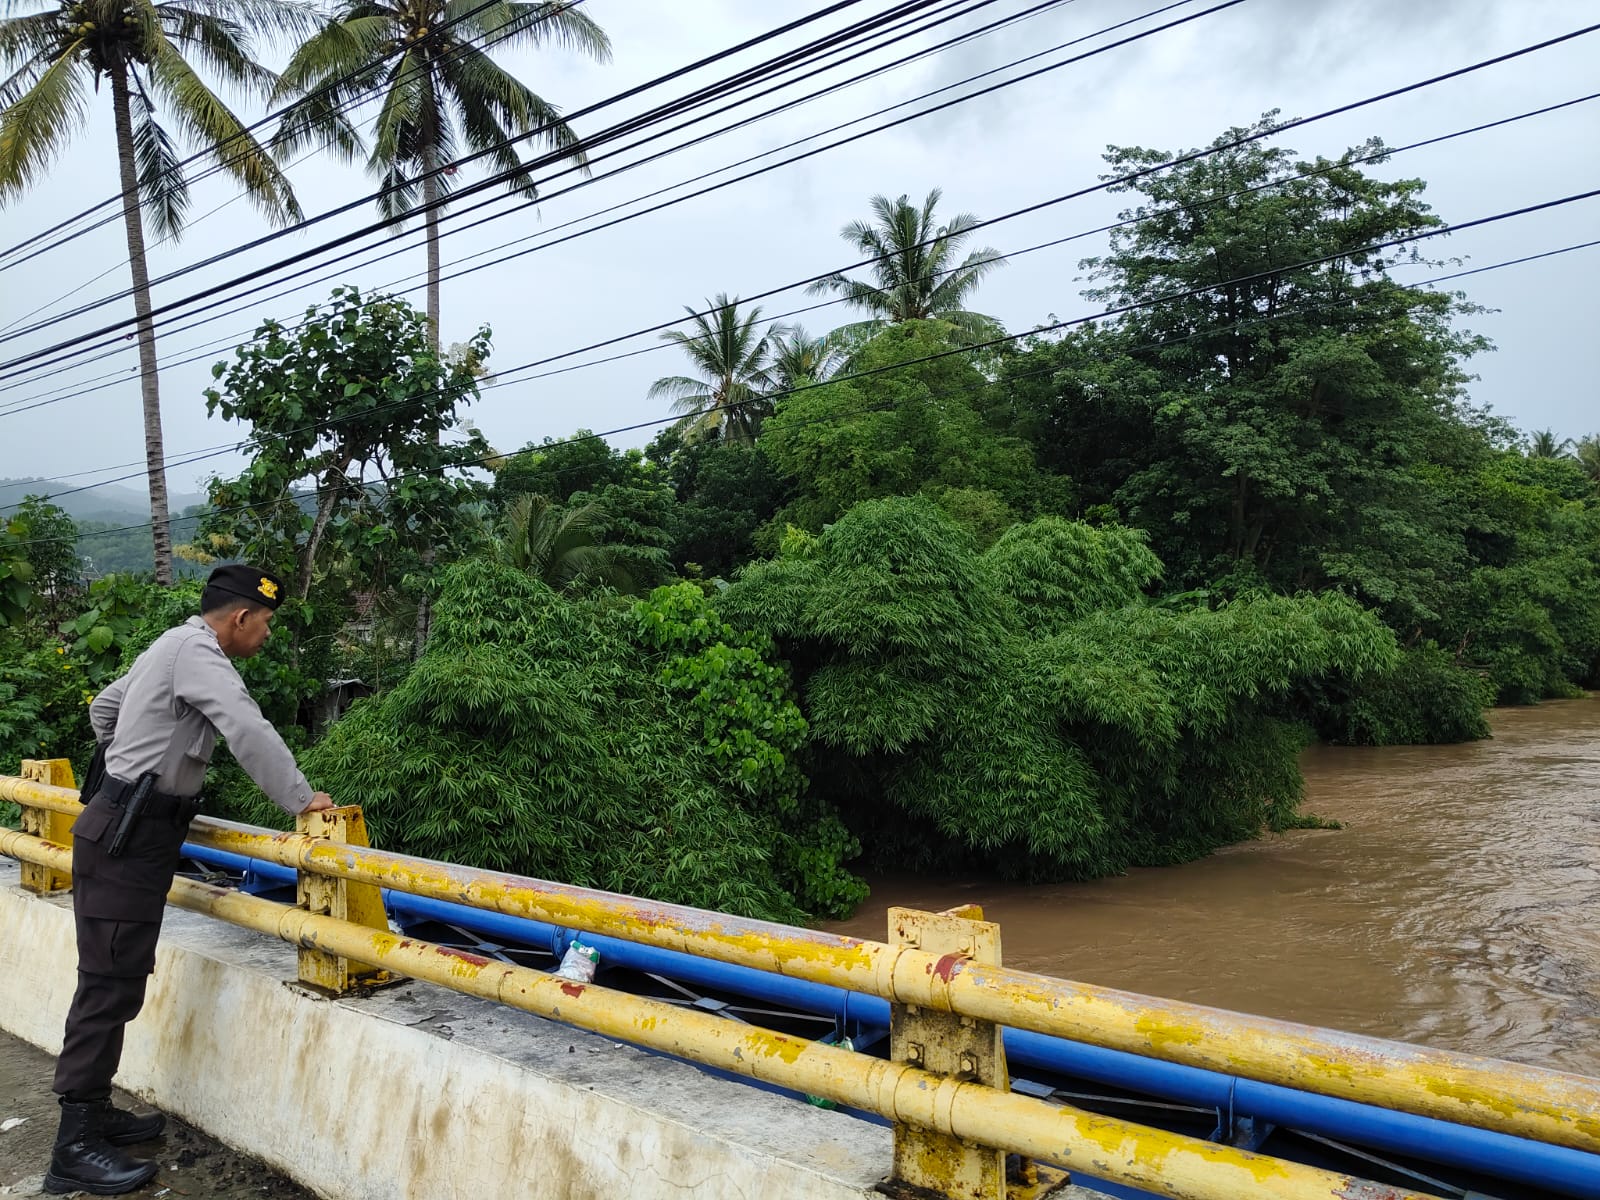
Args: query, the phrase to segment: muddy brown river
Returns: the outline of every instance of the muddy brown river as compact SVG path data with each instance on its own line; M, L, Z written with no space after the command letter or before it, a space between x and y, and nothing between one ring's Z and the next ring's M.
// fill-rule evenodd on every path
M1340 831L1302 831L1235 846L1199 862L1083 884L1023 887L985 882L873 879L873 897L839 931L882 939L888 905L940 909L977 901L1002 928L1004 959L1010 965L1097 984L1600 1076L1600 697L1492 713L1493 739L1461 747L1315 748L1306 751L1307 811L1345 823Z

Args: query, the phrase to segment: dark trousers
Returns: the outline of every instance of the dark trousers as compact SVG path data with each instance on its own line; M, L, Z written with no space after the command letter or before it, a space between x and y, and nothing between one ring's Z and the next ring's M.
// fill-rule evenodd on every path
M155 952L166 901L188 824L161 817L145 819L131 837L123 855L112 859L104 850L118 815L103 793L92 799L74 827L73 889L78 955L78 985L67 1017L63 1048L57 1064L53 1091L79 1102L108 1098L122 1052L125 1027L141 1011L148 979L154 968Z

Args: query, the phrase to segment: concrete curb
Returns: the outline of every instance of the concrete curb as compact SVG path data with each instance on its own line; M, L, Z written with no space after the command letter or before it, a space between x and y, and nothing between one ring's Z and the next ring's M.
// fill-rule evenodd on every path
M484 1197L639 1198L702 1196L821 1200L862 1196L890 1169L890 1130L708 1075L693 1067L437 987L413 982L363 999L316 999L285 983L295 978L295 953L283 943L169 908L145 1012L130 1028L118 1084L271 1165L329 1200L480 1200ZM54 1054L76 978L70 900L37 898L19 890L16 864L0 862L0 1027Z

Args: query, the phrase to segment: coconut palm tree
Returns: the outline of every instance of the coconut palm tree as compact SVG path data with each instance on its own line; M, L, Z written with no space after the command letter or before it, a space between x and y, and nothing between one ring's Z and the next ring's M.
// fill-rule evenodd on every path
M38 180L89 120L90 93L107 81L115 132L122 207L135 308L156 575L164 585L172 581L172 555L163 456L159 389L144 232L146 214L157 234L170 238L180 233L189 205L187 181L171 127L231 175L269 219L286 222L301 215L289 184L266 151L200 75L201 70L239 91L265 96L276 86L276 75L259 65L253 39L260 35L303 35L317 25L311 8L291 0L7 0L6 13L34 7L42 11L0 18L0 149L0 206Z
M843 336L859 336L908 320L935 320L949 324L957 340L971 345L1000 335L1004 330L993 318L967 310L965 305L983 277L1003 263L998 251L988 248L974 250L958 263L957 257L978 219L970 213L958 214L943 225L936 224L935 210L943 193L933 188L920 208L912 205L904 194L892 201L878 194L870 200L875 222L854 221L844 227L840 236L874 259L871 269L876 281L869 283L837 273L817 281L810 289L815 294L834 293L871 315L867 321L837 331Z
M366 166L383 184L377 203L384 217L402 219L421 205L424 211L428 275L426 308L437 350L440 309L439 227L441 204L453 188L453 160L464 154L481 154L494 172L515 172L524 165L514 141L526 133L550 148L570 150L581 163L577 137L555 107L496 64L484 47L527 48L553 44L608 62L611 43L601 27L569 1L484 3L480 0L338 0L331 20L296 51L280 77L278 98L301 97L288 111L272 142L280 156L306 145L326 146L349 161L366 151L364 141L346 112L357 97L383 92ZM508 189L534 198L537 189L527 173L517 173L505 179Z
M691 331L667 330L659 338L680 345L698 371L697 376L668 376L657 380L647 393L650 399L671 399L673 411L684 414L683 437L690 442L717 432L726 441L752 443L763 419L772 410L768 394L774 390L770 340L771 332L757 333L761 309L755 306L741 316L738 298L721 293L705 303L710 315L685 307L692 319Z
M598 545L598 526L603 517L598 506L592 503L565 508L543 495L521 494L509 505L502 523L500 545L508 563L537 577L558 592L586 584L606 585L626 594L635 590L634 580L609 547Z
M811 337L801 325L775 324L768 333L771 356L770 375L779 394L802 387L823 383L837 370L844 357L831 336Z
M1600 435L1586 435L1575 445L1574 456L1590 480L1600 484Z
M1557 458L1565 456L1574 448L1575 444L1571 438L1557 439L1552 430L1547 429L1533 434L1528 443L1527 456L1533 458Z

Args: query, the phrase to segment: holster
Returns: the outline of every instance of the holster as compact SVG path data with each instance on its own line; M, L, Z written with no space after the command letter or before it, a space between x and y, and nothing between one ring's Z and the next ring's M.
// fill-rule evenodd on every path
M108 857L120 857L141 823L147 820L168 820L177 828L186 828L197 814L201 804L200 797L182 797L161 793L154 790L157 773L153 771L143 774L132 784L108 775L102 789L114 814L113 831L104 851Z

